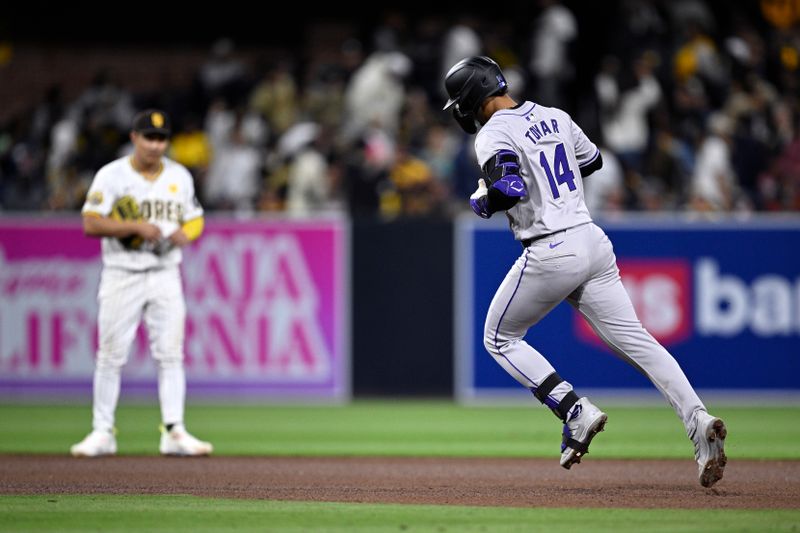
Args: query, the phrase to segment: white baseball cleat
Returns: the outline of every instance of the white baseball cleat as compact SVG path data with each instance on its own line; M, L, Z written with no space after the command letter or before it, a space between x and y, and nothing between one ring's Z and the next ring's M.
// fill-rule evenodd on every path
M80 442L70 447L71 455L75 457L95 457L115 455L117 451L117 444L113 432L98 430L94 430Z
M560 463L565 469L570 469L573 464L580 463L582 456L588 453L589 445L596 434L604 429L608 416L591 403L587 398L583 397L574 405L572 414L569 419L564 425L563 431L562 452Z
M704 487L711 487L722 478L727 461L724 451L724 441L727 435L727 430L723 421L710 415L704 411L698 411L696 428L691 438L694 444L695 457L698 464L700 484Z
M162 455L175 456L206 456L211 454L213 450L213 444L197 439L182 427L174 427L168 431L163 426L161 429L160 452Z

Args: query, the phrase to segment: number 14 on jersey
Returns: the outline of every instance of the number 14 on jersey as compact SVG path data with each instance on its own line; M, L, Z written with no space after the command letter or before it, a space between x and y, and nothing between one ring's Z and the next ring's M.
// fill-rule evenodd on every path
M552 168L549 162L546 154L544 150L540 152L540 164L546 174L554 200L560 198L559 185L567 184L570 191L576 191L576 186L573 171L570 169L565 148L563 143L559 143L555 148ZM553 171L553 170L555 170L555 177Z

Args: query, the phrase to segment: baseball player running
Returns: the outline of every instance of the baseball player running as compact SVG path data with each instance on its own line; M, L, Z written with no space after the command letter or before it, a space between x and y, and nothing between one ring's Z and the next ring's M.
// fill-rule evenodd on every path
M185 308L179 267L182 257L181 248L199 237L203 228L203 211L195 196L192 177L185 167L163 156L167 148L171 128L167 114L148 109L135 117L130 137L134 147L133 155L115 160L99 170L90 188L82 211L84 230L87 235L102 238L103 269L98 294L98 321L99 341L93 387L93 430L83 441L71 447L72 456L91 457L115 454L117 449L114 427L114 418L120 390L121 374L142 315L147 327L151 353L158 365L158 387L162 418L160 453L166 455L194 456L211 454L212 444L195 439L184 427L185 377L183 363Z
M469 202L475 214L488 219L495 212L504 210L516 239L520 241L524 250L501 283L490 305L484 329L484 345L497 362L564 422L560 464L567 469L580 461L596 434L604 429L608 416L586 398L577 396L571 384L561 378L545 357L524 340L525 332L565 299L587 319L595 331L617 355L647 376L675 409L695 447L701 486L710 487L722 478L726 460L723 448L727 430L722 420L710 415L675 360L641 325L620 278L611 242L602 230L594 224L584 203L582 179L602 167L601 153L566 112L528 101L517 104L507 93L507 83L497 63L488 57L470 57L455 64L446 75L444 84L450 98L445 105L465 132L476 135L475 149L483 174Z

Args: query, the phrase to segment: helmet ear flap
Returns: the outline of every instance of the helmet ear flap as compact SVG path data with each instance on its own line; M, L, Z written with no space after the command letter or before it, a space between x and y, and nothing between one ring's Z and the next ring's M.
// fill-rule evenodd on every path
M459 105L457 103L452 109L453 116L461 128L468 134L475 134L478 129L475 117L470 113L462 113Z

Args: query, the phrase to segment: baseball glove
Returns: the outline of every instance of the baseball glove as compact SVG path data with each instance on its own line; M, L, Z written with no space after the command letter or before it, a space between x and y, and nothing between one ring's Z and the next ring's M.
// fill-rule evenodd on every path
M111 212L111 218L122 221L129 221L142 220L137 201L131 196L123 196L113 204ZM132 235L124 238L118 238L126 249L137 250L143 245L143 239L137 235Z

